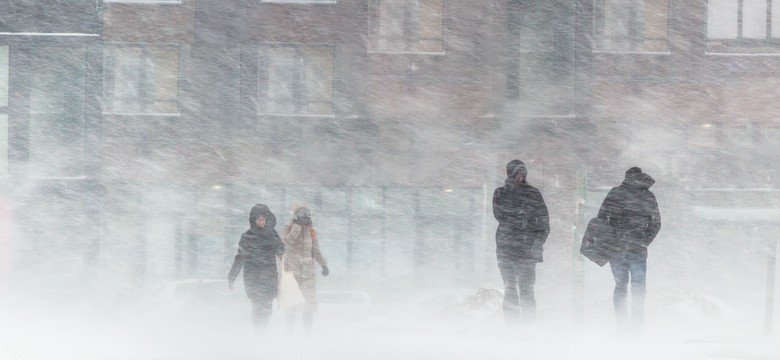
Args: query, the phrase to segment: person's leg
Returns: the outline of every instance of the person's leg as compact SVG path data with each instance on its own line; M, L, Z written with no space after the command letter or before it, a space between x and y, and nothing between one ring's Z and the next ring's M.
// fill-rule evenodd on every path
M503 308L504 318L507 323L515 323L519 318L519 312L518 275L516 262L503 256L498 256L498 265L504 285L504 291Z
M532 260L524 260L519 263L519 283L520 297L523 319L524 322L534 322L536 315L536 305L534 289L536 278L536 262Z
M314 311L307 311L302 313L304 330L306 334L307 335L311 334L311 332L313 324Z
M260 300L252 300L252 319L254 328L256 332L261 334L265 331L266 327L271 315L272 311L272 307L271 303L266 301Z
M292 309L287 309L286 312L287 325L286 329L289 336L294 330L295 321L296 315L296 310Z
M631 322L637 326L641 326L644 321L644 309L646 289L646 259L641 259L637 260L633 260L629 263L631 282L631 305L632 310L631 317Z
M615 282L615 286L613 294L613 301L616 318L619 325L625 324L627 320L627 308L626 308L628 284L629 280L629 268L624 259L617 259L609 261Z

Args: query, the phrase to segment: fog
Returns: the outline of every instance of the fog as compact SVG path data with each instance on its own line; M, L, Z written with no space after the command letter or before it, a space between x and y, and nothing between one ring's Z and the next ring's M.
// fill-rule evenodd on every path
M572 359L779 359L775 260L780 227L780 105L779 7L765 1L709 0L704 2L587 0L461 2L453 0L255 0L28 0L0 2L0 358L15 359L493 358ZM277 232L292 222L295 206L308 205L330 276L316 276L319 308L308 336L298 324L291 330L277 304L265 333L256 334L242 278L229 290L227 277L253 204L266 204L278 219ZM652 177L663 226L648 250L646 320L641 330L628 332L616 325L612 300L615 283L609 265L600 267L578 253L585 229L611 188L620 185L628 168L637 166ZM551 231L536 269L536 322L513 326L505 323L502 308L504 286L497 264L493 191L507 179L505 165L514 158L526 162L528 183L539 189L549 210Z

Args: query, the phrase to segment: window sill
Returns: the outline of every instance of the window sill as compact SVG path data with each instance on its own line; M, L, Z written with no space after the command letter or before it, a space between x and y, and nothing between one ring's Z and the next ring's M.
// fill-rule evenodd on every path
M671 51L622 51L600 50L593 50L592 53L597 54L606 54L627 55L671 55Z
M83 175L73 176L67 176L45 175L30 175L29 174L28 179L39 180L88 180L87 176Z
M164 117L180 117L182 113L132 113L112 112L103 112L102 115L107 116L143 116Z
M337 4L337 0L324 1L306 0L261 0L260 3L279 4L300 4L315 5L319 4L328 5L332 5Z
M378 54L401 55L446 55L445 51L438 52L434 52L412 51L402 51L380 50L368 50L367 53L370 54Z
M761 53L745 52L712 52L708 51L704 53L707 56L724 56L728 57L728 56L751 57L776 57L780 56L780 52L765 52Z
M314 118L335 118L335 114L293 114L273 113L257 113L258 116L275 117L293 117Z
M131 4L165 4L180 5L185 0L103 0L103 3Z

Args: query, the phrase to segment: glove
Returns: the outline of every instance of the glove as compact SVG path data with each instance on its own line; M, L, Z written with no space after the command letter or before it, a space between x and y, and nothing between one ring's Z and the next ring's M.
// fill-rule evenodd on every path
M329 274L329 268L327 266L323 266L322 268L322 272L321 272L323 276L327 277Z

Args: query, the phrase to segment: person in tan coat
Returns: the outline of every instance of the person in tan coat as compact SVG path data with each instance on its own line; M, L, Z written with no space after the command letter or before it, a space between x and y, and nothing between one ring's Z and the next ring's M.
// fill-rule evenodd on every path
M286 226L283 241L285 245L284 264L286 271L292 272L306 301L301 305L292 309L288 314L288 328L291 329L297 312L302 312L304 326L307 333L311 330L313 315L317 308L315 280L315 260L322 268L321 275L326 276L330 275L326 260L320 250L309 209L305 207L299 207L294 212L293 222Z

